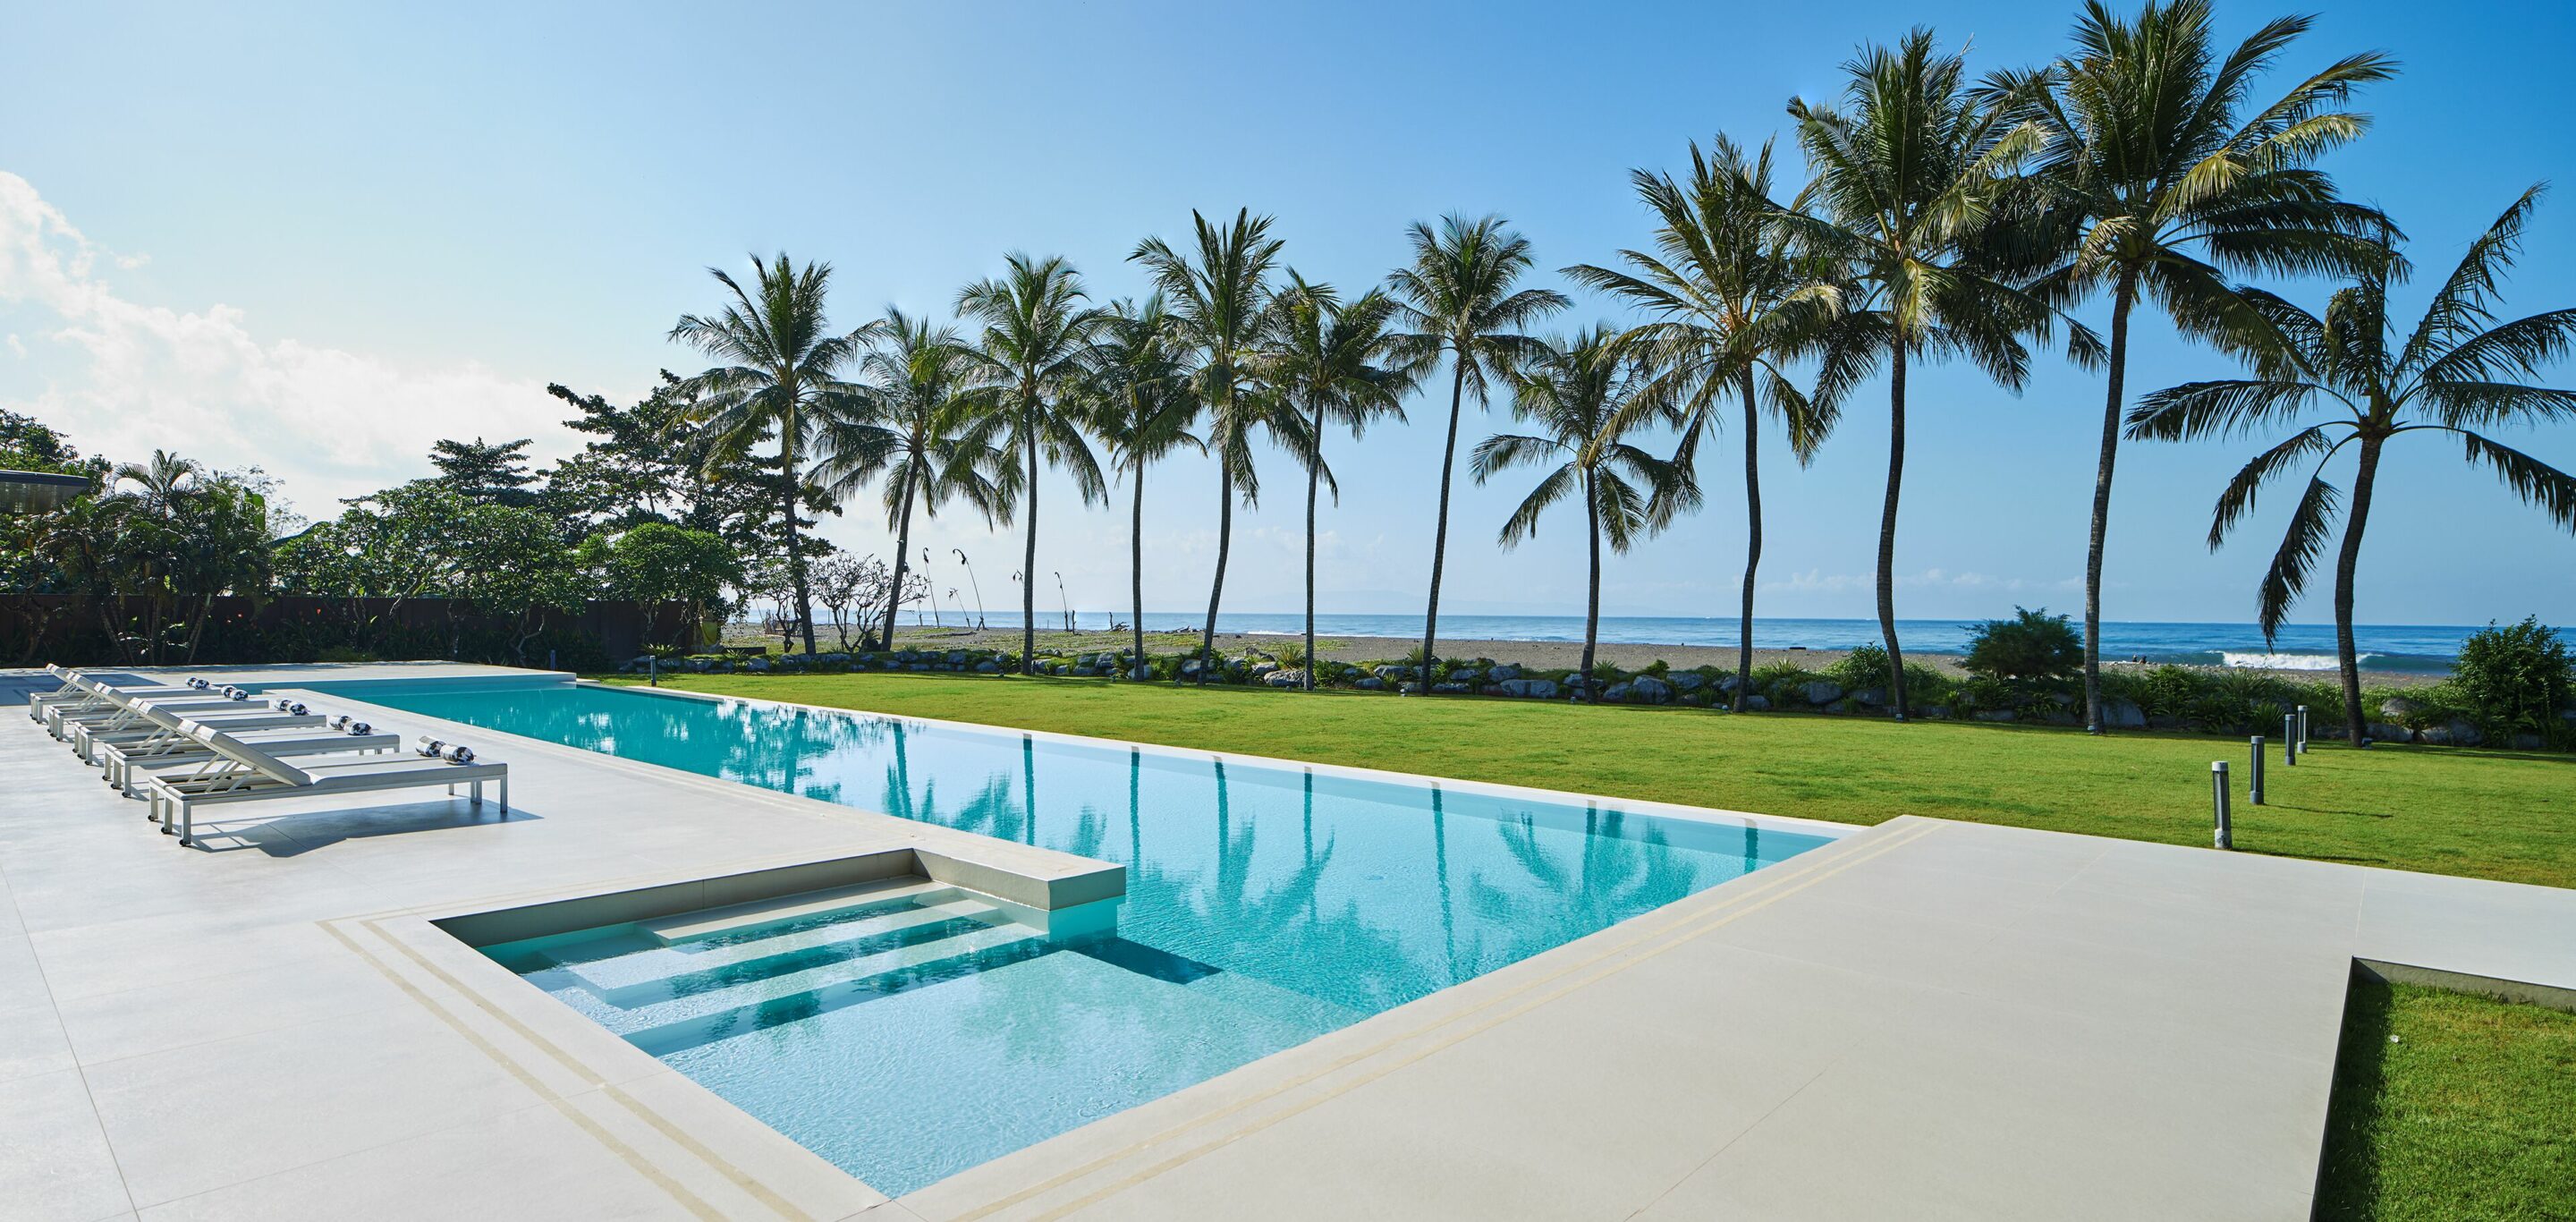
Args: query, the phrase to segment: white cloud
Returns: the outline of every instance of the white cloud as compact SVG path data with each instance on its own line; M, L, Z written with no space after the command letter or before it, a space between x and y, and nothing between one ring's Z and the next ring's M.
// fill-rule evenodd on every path
M332 497L351 496L424 473L429 445L440 437L536 438L539 458L550 459L578 449L577 436L562 428L541 380L513 377L468 360L432 368L406 368L375 356L255 334L244 311L218 302L189 312L127 300L98 273L102 262L132 269L145 260L100 250L24 178L0 170L0 307L32 313L39 355L55 357L38 387L0 386L0 406L32 414L69 433L86 450L129 459L162 447L227 468L257 464L285 481L288 493L310 513L327 517ZM11 336L11 349L24 354L28 345Z
M1914 574L1897 574L1895 580L1899 588L1930 590L1970 590L2015 593L2080 589L2080 583L2072 578L2047 581L2015 577L2003 577L1971 571L1953 572L1935 566ZM1815 593L1836 594L1875 591L1874 574L1828 574L1814 568L1782 578L1761 581L1760 590L1771 593Z

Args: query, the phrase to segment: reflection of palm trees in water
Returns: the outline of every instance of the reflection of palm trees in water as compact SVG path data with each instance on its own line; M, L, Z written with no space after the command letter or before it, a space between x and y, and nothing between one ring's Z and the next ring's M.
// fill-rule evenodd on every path
M1505 885L1476 872L1469 879L1467 901L1477 926L1468 974L1480 974L1594 932L1691 893L1701 874L1689 856L1668 843L1660 826L1649 820L1640 837L1625 834L1623 813L1587 807L1580 845L1572 861L1542 842L1538 823L1527 813L1499 824L1496 833L1521 875ZM1499 942L1487 943L1487 932L1500 935ZM1755 851L1748 835L1747 853Z
M717 736L724 751L718 774L729 780L833 802L843 801L839 782L813 780L822 763L847 753L868 751L900 733L900 723L888 718L820 713L734 701L720 705L718 715L723 732ZM678 731L678 717L664 724Z

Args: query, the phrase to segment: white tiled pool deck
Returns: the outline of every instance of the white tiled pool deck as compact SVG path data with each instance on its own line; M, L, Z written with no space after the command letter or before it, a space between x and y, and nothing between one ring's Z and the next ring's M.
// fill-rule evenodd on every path
M388 712L381 723L486 744L513 767L515 815L505 823L442 799L304 809L181 849L20 714L0 721L0 1219L853 1218L931 1222L972 1219L2307 1218L2345 990L2356 957L2576 989L2576 892L1906 817L890 1202L651 1062L603 1070L546 1041L543 1010L445 985L436 955L352 918L962 837L957 833Z

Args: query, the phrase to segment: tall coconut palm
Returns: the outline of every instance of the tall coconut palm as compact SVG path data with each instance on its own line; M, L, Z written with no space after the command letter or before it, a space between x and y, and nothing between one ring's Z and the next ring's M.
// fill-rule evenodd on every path
M1258 358L1268 304L1268 278L1283 243L1268 234L1273 219L1240 209L1231 223L1220 227L1193 211L1194 245L1187 254L1158 238L1146 238L1129 257L1145 268L1168 301L1172 330L1192 352L1193 390L1208 415L1206 446L1216 454L1220 480L1218 544L1198 675L1203 684L1214 666L1213 639L1230 549L1232 510L1237 497L1252 505L1260 489L1252 458L1252 440L1266 428L1294 451L1297 447L1295 418L1258 387Z
M890 306L869 339L857 373L862 411L824 418L819 439L826 457L817 463L815 475L832 496L846 496L881 476L887 525L897 536L880 648L892 649L908 566L910 526L916 505L932 518L952 496L962 499L990 522L1010 514L1016 482L999 478L1012 467L1013 456L968 438L969 420L989 393L976 358L953 326L938 327Z
M2223 57L2217 53L2209 0L2151 0L2129 21L2093 0L2075 25L2075 51L2038 72L1999 74L1994 89L2002 104L2039 123L2047 140L2033 166L2044 269L2031 288L2062 308L2102 291L2111 297L2107 382L2088 539L2084 614L2085 696L2088 729L2103 729L2100 675L2100 607L2106 536L2121 425L2131 312L2142 298L2162 308L2183 335L2237 351L2260 326L2227 280L2257 273L2355 275L2376 259L2376 211L2338 200L2332 180L2311 166L2315 158L2365 131L2367 117L2341 108L2358 86L2393 76L2394 62L2378 53L2345 56L2258 106L2260 78L2314 20L2294 16L2268 22Z
M705 430L708 472L738 460L774 433L780 446L779 505L785 558L807 655L816 653L807 555L799 533L799 508L809 482L802 460L822 416L860 412L859 391L841 375L857 358L867 334L833 334L824 304L831 268L823 262L796 267L783 251L768 265L754 258L755 291L748 292L724 269L707 269L732 298L718 315L683 315L668 336L723 364L681 381L674 391L690 403L683 418Z
M1601 687L1591 679L1596 652L1603 543L1619 554L1698 499L1687 465L1663 461L1626 439L1634 430L1674 420L1673 411L1652 407L1658 399L1639 395L1648 381L1631 346L1623 345L1607 326L1596 326L1572 337L1544 342L1526 357L1511 381L1513 416L1542 430L1534 434L1505 433L1488 437L1473 450L1470 469L1479 485L1509 467L1553 464L1503 525L1498 541L1508 550L1536 533L1543 511L1570 497L1579 497L1585 516L1588 556L1586 619L1580 678L1587 700L1598 703Z
M2331 417L2303 427L2246 463L2217 500L2208 541L2214 550L2253 509L2259 489L2285 472L2304 465L2311 473L2259 590L2258 613L2268 644L2304 588L2340 508L2346 519L2334 576L2337 647L2349 742L2366 745L2353 619L2355 573L2384 449L2394 438L2418 432L2449 436L2463 445L2468 462L2487 466L2522 499L2576 533L2576 478L2492 439L2479 430L2576 419L2576 391L2535 385L2546 367L2576 350L2576 308L2553 310L2502 323L2495 322L2501 284L2543 189L2537 185L2521 195L2470 248L2433 297L2421 320L2401 339L2388 312L2388 288L2404 266L2393 257L2331 296L2322 319L2266 292L2243 290L2269 323L2274 340L2248 353L2255 377L2187 383L2144 396L2128 418L2131 438L2186 441L2296 424L2310 407L2325 406ZM2349 498L2324 478L2324 467L2349 446L2355 455Z
M1917 358L1963 356L2006 387L2018 390L2029 370L2024 334L2048 332L2055 318L2045 303L1995 277L1970 254L2012 170L2040 145L2037 125L2011 122L2005 109L1981 101L1968 87L1963 58L1939 52L1929 29L1915 28L1896 47L1870 46L1845 65L1844 108L1797 98L1789 106L1812 178L1790 222L1813 251L1844 261L1854 285L1840 324L1847 338L1885 358L1890 384L1889 465L1882 508L1876 577L1877 609L1890 668L1890 705L1896 721L1907 719L1903 664L1894 605L1894 555L1906 443L1906 397L1910 364Z
M1333 477L1321 453L1327 422L1346 427L1356 439L1377 418L1403 419L1402 401L1416 380L1416 370L1395 359L1395 343L1388 330L1396 305L1376 290L1344 303L1330 285L1308 282L1292 270L1273 310L1263 377L1273 390L1304 415L1315 449L1308 464L1305 529L1304 690L1313 690L1316 666L1315 647L1316 536L1319 492Z
M1024 641L1022 673L1035 674L1034 607L1041 459L1064 468L1086 505L1106 496L1105 483L1085 432L1081 393L1101 313L1088 305L1077 271L1061 256L1039 258L1014 251L1003 276L973 283L959 292L958 312L983 326L974 354L994 387L973 409L965 434L968 443L1017 452L1023 461L1007 479L1013 493L1025 495L1025 544L1022 577Z
M1505 382L1539 344L1525 329L1571 303L1556 290L1514 287L1533 265L1530 243L1495 214L1472 220L1452 213L1434 227L1418 220L1407 229L1412 261L1390 273L1388 289L1397 302L1398 354L1422 368L1446 356L1452 364L1453 386L1443 453L1421 659L1421 690L1428 695L1436 654L1437 620L1456 444L1463 401L1471 391L1481 407L1488 402L1489 382Z
M1630 174L1637 193L1657 218L1653 252L1621 250L1622 270L1581 264L1564 270L1569 279L1612 294L1651 313L1653 320L1628 331L1622 341L1643 349L1656 370L1652 394L1636 402L1673 405L1683 414L1676 461L1692 463L1700 446L1719 431L1729 396L1741 403L1748 536L1740 603L1738 679L1751 673L1757 573L1763 544L1758 431L1764 407L1782 424L1800 464L1809 463L1838 417L1838 397L1848 389L1847 360L1828 365L1813 396L1800 390L1787 374L1789 362L1815 351L1840 352L1827 344L1843 300L1840 265L1796 248L1793 230L1772 198L1772 146L1767 142L1752 156L1721 134L1706 153L1693 143L1688 181L1641 169ZM1733 710L1744 712L1751 685L1737 682Z
M1190 430L1200 410L1187 361L1162 298L1155 294L1140 304L1121 300L1110 307L1096 345L1089 389L1094 431L1103 444L1113 470L1126 473L1131 485L1131 577L1133 658L1131 675L1139 677L1145 664L1143 580L1143 500L1145 471L1152 463L1183 447L1205 449Z

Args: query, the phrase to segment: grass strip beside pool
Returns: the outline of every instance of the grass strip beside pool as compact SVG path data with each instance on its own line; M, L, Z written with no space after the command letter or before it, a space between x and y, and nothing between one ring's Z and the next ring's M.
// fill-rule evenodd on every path
M2348 1004L2329 1120L2316 1218L2338 1222L2576 1219L2576 1013L2440 989L2356 978Z
M2576 757L2517 752L2384 746L2364 752L2322 742L2294 768L2283 767L2273 743L2265 807L2245 801L2246 742L2189 734L2129 733L2099 736L2049 727L1782 714L1735 716L1678 708L1602 707L1479 698L1419 698L1008 677L862 674L799 676L730 674L666 677L665 687L838 707L1864 824L1907 814L2189 845L2211 842L2209 762L2227 758L2235 774L2234 837L2238 850L2556 886L2576 886Z

